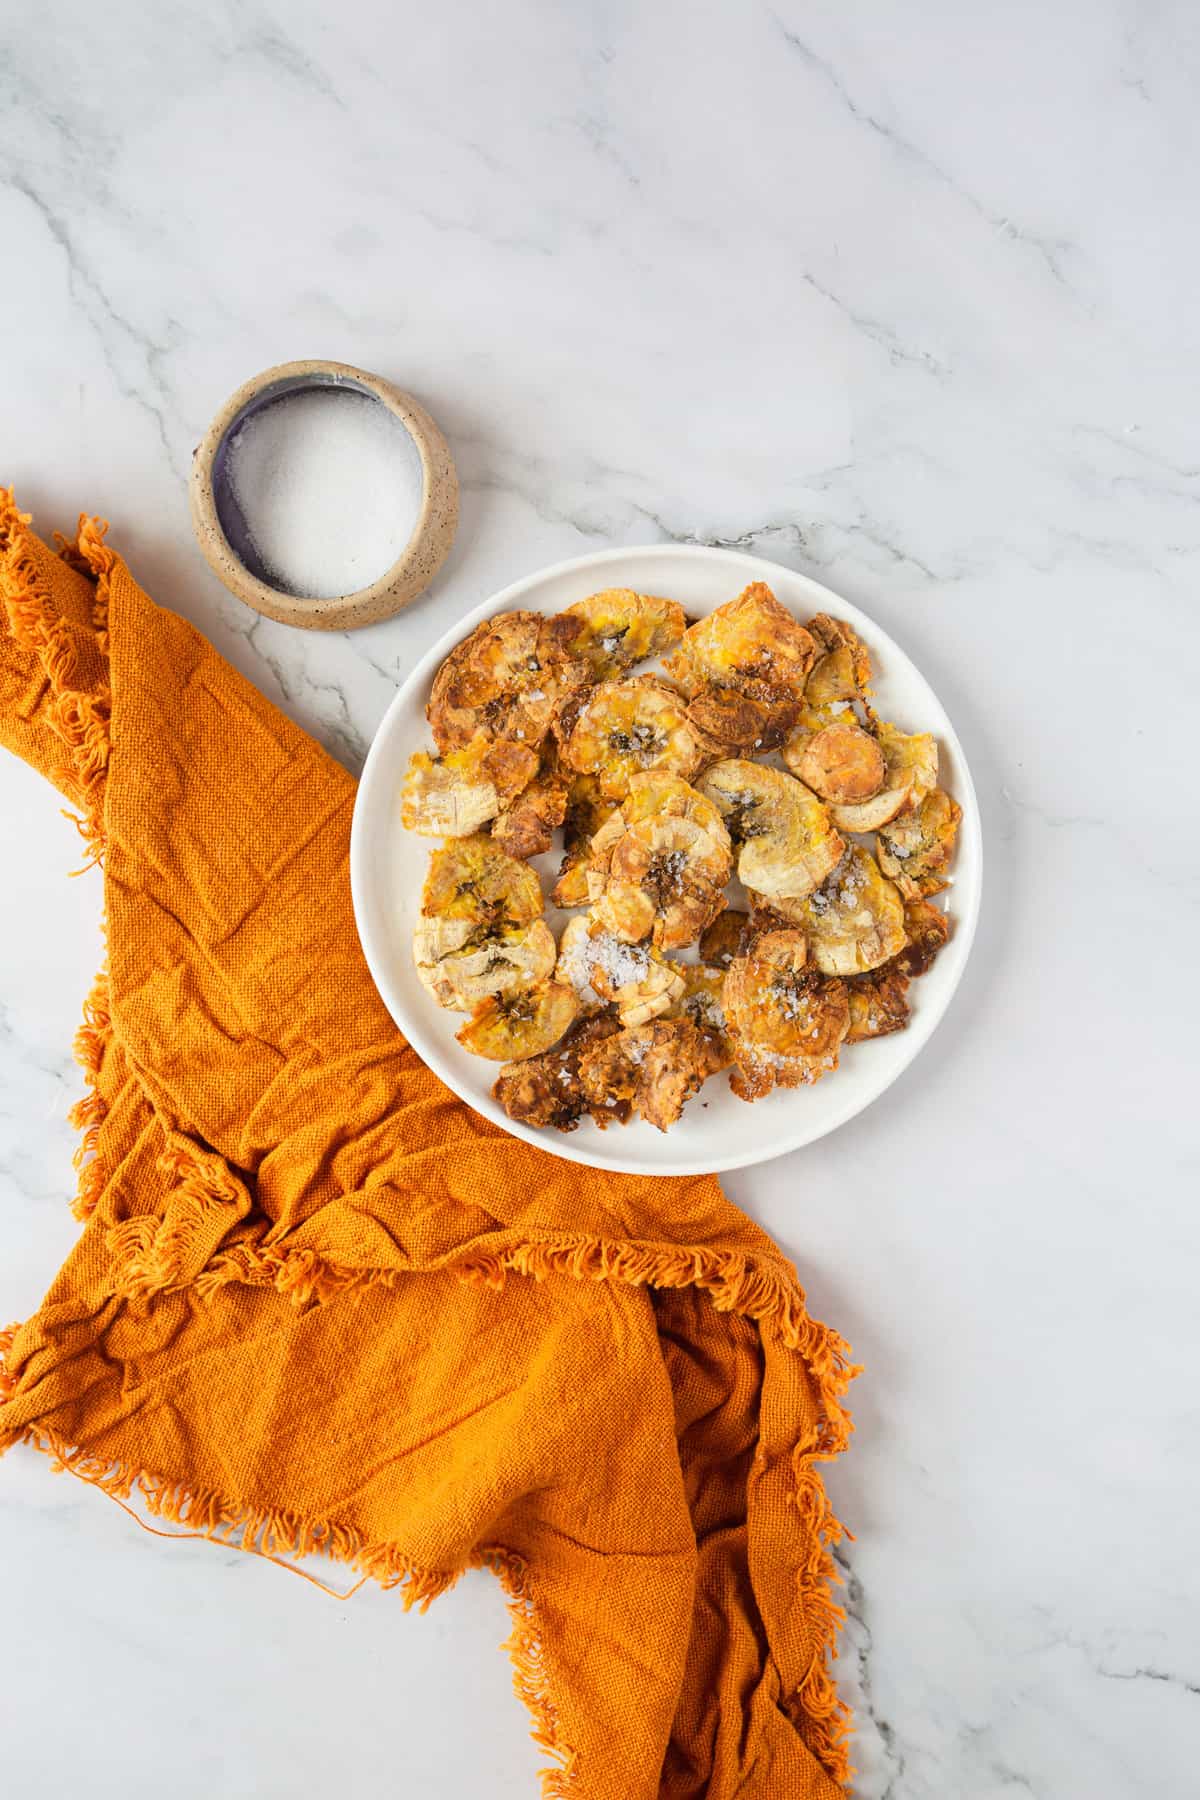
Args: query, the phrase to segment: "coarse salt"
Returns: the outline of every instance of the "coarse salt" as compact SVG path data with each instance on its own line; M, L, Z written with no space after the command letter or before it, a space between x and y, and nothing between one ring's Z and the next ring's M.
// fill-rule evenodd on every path
M283 592L326 600L359 591L383 577L404 552L419 515L423 497L423 468L417 447L399 419L377 399L344 388L318 387L280 398L247 418L228 443L226 468L233 495L265 579Z
M615 991L637 983L644 979L649 971L650 960L648 951L641 945L627 945L608 932L603 932L591 939L589 961L592 968L600 968Z
M568 930L563 935L556 972L556 979L569 985L583 1005L597 1008L603 1005L603 998L592 985L591 972L593 962L588 953L592 941L585 932L575 932Z

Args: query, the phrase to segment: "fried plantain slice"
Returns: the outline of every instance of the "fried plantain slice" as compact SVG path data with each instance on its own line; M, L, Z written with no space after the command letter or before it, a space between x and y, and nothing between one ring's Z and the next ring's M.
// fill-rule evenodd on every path
M731 689L766 709L765 731L759 734L764 748L780 741L794 719L815 654L815 641L764 583L755 582L688 630L665 667L691 700L707 689Z
M699 940L699 956L702 964L725 972L734 957L742 953L757 932L750 917L744 910L728 909L720 914L702 933Z
M479 834L450 841L432 853L422 896L422 912L425 917L464 920L493 930L526 924L541 915L545 907L537 872L496 845L488 835Z
M699 766L702 754L700 742L686 716L685 702L675 689L652 676L639 676L599 684L584 698L562 747L563 762L579 773L596 775L602 796L620 801L627 795L632 777L643 770L659 770L687 779Z
M677 602L660 597L641 594L628 588L605 589L567 607L562 616L578 624L569 642L572 655L585 661L593 682L614 679L639 661L660 656L680 639L686 626L686 614Z
M744 954L733 961L724 981L724 1010L737 1068L730 1084L739 1098L754 1100L776 1086L793 1087L810 1083L837 1066L838 1050L849 1029L849 1003L844 982L824 980L810 965L804 933L793 928L763 933Z
M711 1048L689 1019L670 1020L660 1019L623 1030L587 1051L579 1061L583 1091L594 1107L630 1107L663 1132L679 1118L688 1099L697 1092L711 1071Z
M903 899L895 885L883 876L872 854L861 845L853 844L826 882L804 900L801 907L814 965L825 975L847 975L865 972L883 965L904 948L906 940Z
M838 864L845 847L825 807L802 783L782 771L743 759L730 759L711 766L697 782L700 791L717 805L735 843L741 844L737 860L738 875L746 886L757 890L770 901L777 896L800 898L814 890Z
M625 942L634 943L648 937L658 949L682 948L695 941L701 931L725 907L724 889L730 876L731 852L729 837L718 816L714 831L687 817L666 815L636 820L598 855L595 847L610 829L607 825L594 843L588 878L595 919Z
M848 1041L855 1042L905 1029L911 1013L906 994L912 980L926 972L949 936L949 919L933 902L919 895L904 900L904 919L908 942L894 957L874 971L850 978L847 983L851 1008L851 1029Z
M876 738L854 722L834 722L822 728L797 745L794 733L783 749L784 760L792 772L824 802L842 805L854 805L870 800L883 789L886 772L884 753Z
M806 699L812 707L821 707L829 703L868 697L871 690L871 666L867 648L849 624L822 612L807 622L807 628L817 646L817 659L809 674L806 685Z
M855 1043L891 1034L906 1028L910 1017L910 1010L907 1000L908 978L897 966L897 958L890 963L874 971L849 978L846 984L850 1011L850 1025L846 1042Z
M475 1008L469 1020L456 1035L457 1041L474 1054L498 1062L519 1061L545 1052L558 1042L577 1016L578 1009L574 994L551 980L534 987L491 997Z
M749 756L778 743L789 727L793 704L790 696L769 705L731 688L706 687L688 701L687 718L699 735L708 758L725 758L741 754Z
M485 766L489 744L482 736L467 747L444 758L433 758L421 750L411 756L401 792L401 815L404 828L426 836L459 837L474 834L500 811L501 797Z
M962 809L943 789L936 788L924 796L914 810L905 812L878 832L877 849L881 869L908 896L936 894L947 885L945 874L953 855Z
M593 837L617 809L617 803L601 794L599 782L594 774L569 773L566 807L563 822L565 852L551 898L560 909L588 905L587 871Z
M639 1113L646 1122L663 1132L679 1119L687 1102L698 1092L714 1069L713 1041L707 1032L696 1028L689 1019L675 1021L657 1020L644 1029L654 1034L654 1041L647 1046L641 1059L641 1075L636 1102Z
M894 965L902 974L914 979L927 972L950 935L950 919L930 900L921 896L909 896L904 901L904 919L908 942L895 958Z
M600 924L591 913L569 920L560 940L555 979L572 990L585 1017L615 1002L624 1025L642 1023L665 1012L685 993L683 965L667 960L647 944L627 945Z
M525 990L547 979L555 967L556 949L553 935L543 920L537 919L526 925L490 930L463 919L421 918L414 932L414 957L419 977L441 1007L467 1013L489 996Z
M541 763L536 747L510 739L498 739L490 742L485 738L482 742L487 745L480 764L482 774L494 784L502 805L510 804L537 775ZM448 766L455 766L460 758L473 756L475 744L481 740L477 739L464 751L449 752L445 759Z
M722 968L696 964L681 966L685 987L684 993L665 1016L669 1018L681 1017L690 1019L704 1038L709 1056L710 1072L715 1073L728 1067L735 1058L724 1010L724 987L726 971Z
M599 991L592 983L592 970L605 953L601 941L592 937L593 917L590 913L571 918L564 927L559 943L554 979L574 993L583 1017L599 1014L608 1004L612 994ZM629 969L631 975L640 973L640 969Z
M493 1096L512 1120L542 1127L550 1127L566 1132L576 1129L580 1118L589 1112L601 1130L614 1121L624 1123L632 1111L628 1103L593 1104L583 1092L579 1065L584 1054L621 1029L616 1018L609 1016L576 1021L556 1047L538 1056L503 1065L492 1088Z
M539 774L494 820L491 835L494 843L516 858L525 859L542 854L551 848L554 830L562 823L567 806L568 786L567 779L554 771Z
M929 733L907 734L885 721L874 719L871 725L885 760L884 784L877 796L856 804L837 804L830 808L834 822L843 831L861 833L877 831L901 813L919 805L924 796L937 785L938 755L936 741Z
M719 842L727 841L724 824L718 808L687 781L663 770L651 770L631 776L628 792L620 805L621 818L626 828L642 821L664 817L683 818L696 823Z
M464 746L481 733L490 741L509 740L536 751L547 735L555 709L565 694L591 681L587 663L572 654L570 641L578 628L575 622L524 611L511 611L483 622L449 654L434 677L427 714L437 747L443 754Z

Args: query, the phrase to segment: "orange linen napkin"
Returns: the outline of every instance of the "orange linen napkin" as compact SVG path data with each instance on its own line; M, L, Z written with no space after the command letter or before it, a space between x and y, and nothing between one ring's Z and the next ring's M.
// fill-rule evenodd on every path
M85 1480L191 1529L274 1556L323 1552L425 1604L474 1564L493 1568L511 1600L516 1685L551 1761L543 1792L582 1799L829 1800L846 1776L845 1715L827 1671L840 1614L829 1593L836 1524L814 1465L846 1444L847 1346L808 1315L792 1266L710 1179L613 1178L549 1155L499 1131L455 1100L402 1040L375 993L356 939L347 881L353 779L236 674L189 624L151 602L90 520L54 555L0 492L0 736L65 794L104 873L109 962L90 999L77 1047L90 1087L80 1107L79 1243L37 1313L6 1339L0 1450L24 1439Z

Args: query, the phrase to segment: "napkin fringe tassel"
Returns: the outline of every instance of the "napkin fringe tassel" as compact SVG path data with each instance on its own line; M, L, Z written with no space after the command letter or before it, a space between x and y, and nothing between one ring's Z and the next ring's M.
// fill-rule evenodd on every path
M83 838L87 853L84 869L102 863L105 844L103 809L110 748L111 695L107 681L87 692L69 687L79 665L73 627L57 612L41 576L25 530L32 516L17 509L12 489L0 489L0 605L8 631L20 646L38 658L50 690L45 719L69 752L70 766L59 773L75 811L67 813ZM107 1107L96 1086L111 1032L107 967L102 969L84 1006L83 1021L75 1037L74 1052L87 1080L87 1092L69 1113L70 1122L83 1133L73 1161L81 1179L71 1209L81 1222L93 1213L108 1174L96 1157L98 1138ZM76 542L70 544L58 533L59 555L96 584L91 611L100 656L107 655L108 583L116 556L104 543L107 523L81 514Z
M73 1105L68 1114L68 1122L82 1134L73 1158L73 1165L80 1175L71 1210L80 1223L86 1221L95 1211L108 1180L108 1171L99 1156L99 1137L109 1107L98 1089L101 1067L112 1036L108 968L103 966L84 1004L82 1022L76 1033L73 1047L75 1060L84 1073L86 1088L85 1096Z
M25 528L32 516L18 510L11 489L0 489L0 597L10 634L19 645L38 657L50 689L44 717L70 754L70 767L60 772L62 784L77 812L68 814L79 831L88 853L85 868L101 863L104 845L103 806L110 747L111 694L106 681L87 691L70 686L80 664L75 629L56 609L44 584ZM78 537L67 560L85 569L97 583L92 605L95 630L91 640L103 646L107 636L108 580L116 558L103 542L108 523L81 515Z

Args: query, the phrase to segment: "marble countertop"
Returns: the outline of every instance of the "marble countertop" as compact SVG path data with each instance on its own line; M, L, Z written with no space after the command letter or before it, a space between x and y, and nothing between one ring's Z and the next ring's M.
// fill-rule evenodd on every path
M191 618L281 705L354 766L411 658L465 610L525 571L602 544L735 543L819 576L877 618L927 672L957 723L980 790L989 855L980 938L951 1015L904 1079L849 1128L728 1184L795 1257L815 1310L842 1328L867 1368L852 1394L858 1434L829 1484L849 1526L843 1682L858 1711L859 1800L1186 1800L1200 1789L1200 1407L1194 1034L1188 1010L1199 868L1192 785L1200 486L1196 430L1200 19L1184 1L1053 0L980 10L938 3L505 6L143 6L54 0L4 26L0 470L47 531L96 510L150 591ZM420 1620L377 1591L340 1607L265 1565L207 1545L152 1542L102 1498L16 1450L0 1466L0 1686L6 1785L57 1795L83 1775L92 1798L246 1796L531 1796L536 1760L498 1643L506 1618L488 1578L470 1578ZM310 354L363 364L416 391L448 431L464 482L461 534L434 591L393 623L354 635L300 635L249 614L210 578L191 539L184 486L191 452L218 403L255 369ZM78 845L36 777L0 761L0 1318L28 1313L71 1243L71 1035L99 953L97 879L66 880Z

